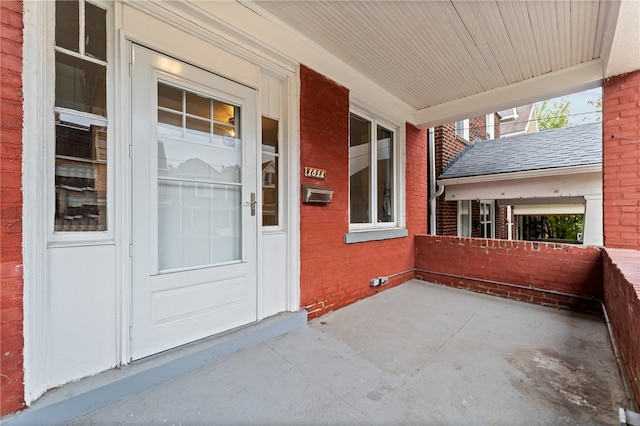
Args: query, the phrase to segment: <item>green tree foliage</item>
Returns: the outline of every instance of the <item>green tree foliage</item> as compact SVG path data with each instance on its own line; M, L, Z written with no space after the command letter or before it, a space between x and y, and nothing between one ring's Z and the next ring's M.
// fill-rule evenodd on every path
M599 96L595 99L591 99L587 100L587 103L593 107L598 114L596 120L597 121L601 121L603 107L602 106L602 96Z
M547 100L535 105L539 129L544 130L554 129L566 127L570 124L569 115L569 111L570 101L554 101L551 105Z
M546 237L551 239L568 240L578 240L578 234L583 233L583 223L584 215L554 215L554 216L545 216L545 225Z

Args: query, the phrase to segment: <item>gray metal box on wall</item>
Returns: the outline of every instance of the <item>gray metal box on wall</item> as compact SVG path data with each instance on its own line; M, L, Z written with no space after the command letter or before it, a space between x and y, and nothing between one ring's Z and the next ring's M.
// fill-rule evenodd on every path
M331 203L332 200L333 190L329 188L325 187L306 185L302 185L302 202L307 203L326 204Z

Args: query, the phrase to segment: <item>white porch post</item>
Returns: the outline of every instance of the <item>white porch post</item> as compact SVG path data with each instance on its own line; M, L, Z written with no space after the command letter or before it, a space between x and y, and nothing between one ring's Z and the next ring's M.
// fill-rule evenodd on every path
M583 244L588 245L603 246L603 219L602 194L596 194L594 195L585 195L585 208L583 236Z

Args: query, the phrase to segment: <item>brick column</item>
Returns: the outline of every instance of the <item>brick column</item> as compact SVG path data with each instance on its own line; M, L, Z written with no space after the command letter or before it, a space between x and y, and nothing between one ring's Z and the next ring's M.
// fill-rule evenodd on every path
M619 248L640 249L640 70L628 74L612 77L606 80L603 89L603 203L604 243L606 247Z
M22 1L0 1L0 213L0 399L0 415L4 415L20 409L24 406L23 367L23 302L22 241L22 127L23 111L22 82L23 8Z

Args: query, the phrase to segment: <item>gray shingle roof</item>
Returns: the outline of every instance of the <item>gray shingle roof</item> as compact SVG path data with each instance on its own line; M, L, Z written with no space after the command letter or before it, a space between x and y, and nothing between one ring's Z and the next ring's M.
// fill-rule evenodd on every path
M555 168L597 164L602 164L602 127L600 122L570 127L543 131L536 133L491 140L475 142L448 164L439 179L475 176Z

